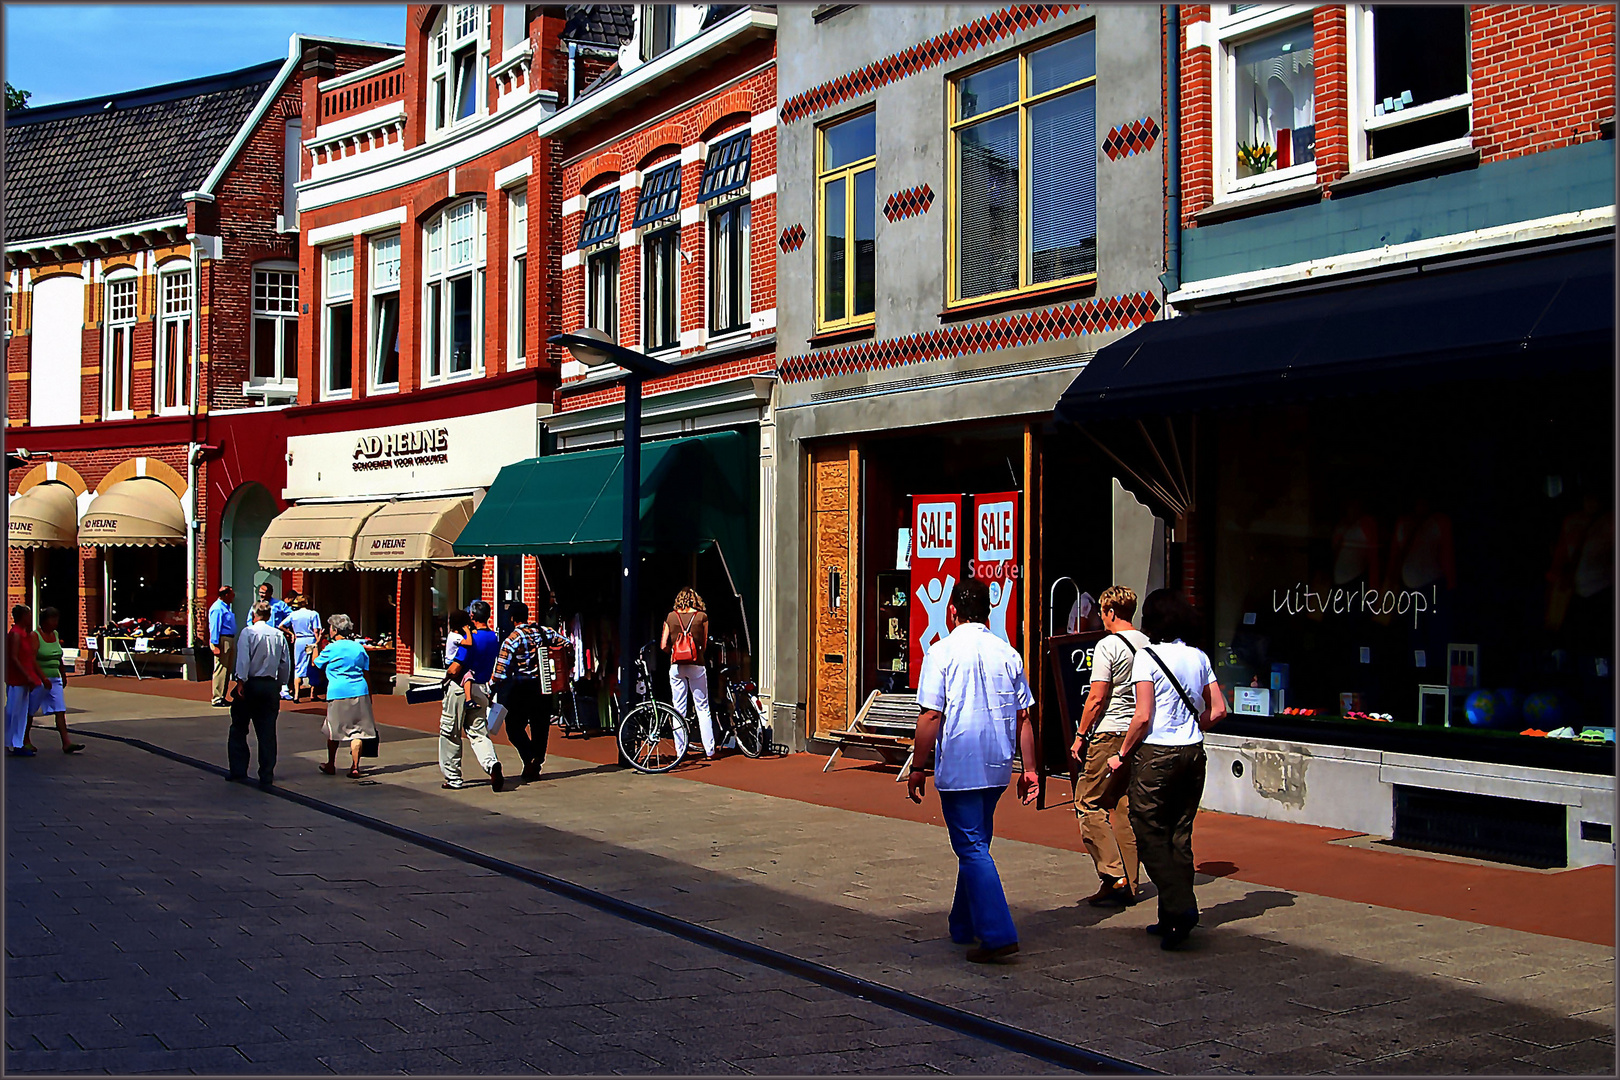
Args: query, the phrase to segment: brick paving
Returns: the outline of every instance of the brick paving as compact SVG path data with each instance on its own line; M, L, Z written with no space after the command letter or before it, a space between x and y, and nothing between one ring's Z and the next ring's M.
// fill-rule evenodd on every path
M1044 1063L609 916L504 877L120 744L97 740L82 757L7 761L6 1072L321 1073L325 1072L588 1073L1052 1072Z
M1070 851L1000 839L996 851L1025 946L1018 963L986 969L966 965L944 936L953 868L942 830L923 821L899 820L667 776L645 777L597 763L553 756L546 779L497 796L481 784L456 793L439 791L433 739L389 728L374 782L357 784L316 774L316 719L296 713L283 719L281 782L294 789L843 970L1102 1052L1170 1072L1538 1072L1613 1073L1613 947L1223 878L1199 879L1205 923L1189 953L1163 954L1141 930L1153 918L1151 902L1125 912L1100 912L1076 901L1096 887L1086 859ZM85 690L75 702L98 712L74 717L74 723L138 737L213 761L223 758L223 721L184 701ZM1559 904L1556 879L1545 876L1545 904ZM511 776L516 755L500 746ZM241 788L266 804L283 801Z

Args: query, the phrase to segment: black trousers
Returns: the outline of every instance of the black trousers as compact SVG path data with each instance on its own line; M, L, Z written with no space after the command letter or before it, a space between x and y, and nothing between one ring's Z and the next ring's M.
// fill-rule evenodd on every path
M229 772L233 778L242 779L246 777L249 763L248 728L251 722L258 741L259 779L264 784L272 781L277 753L276 725L279 709L281 684L274 677L250 678L243 685L241 703L232 708L227 748Z
M1158 889L1160 919L1197 918L1197 905L1194 893L1193 825L1205 784L1206 756L1202 742L1190 745L1168 746L1141 743L1133 754L1128 792L1130 821L1135 835L1141 865Z
M539 680L519 680L511 683L506 698L507 714L505 729L509 740L527 766L544 763L553 709L553 697L541 693Z

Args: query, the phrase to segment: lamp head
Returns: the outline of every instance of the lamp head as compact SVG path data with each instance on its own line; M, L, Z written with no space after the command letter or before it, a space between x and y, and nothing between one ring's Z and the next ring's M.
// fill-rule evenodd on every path
M610 345L616 345L614 339L604 331L593 327L584 327L569 334L565 343L574 359L588 368L595 368L610 364L613 360L605 349L592 347L590 343L601 342Z

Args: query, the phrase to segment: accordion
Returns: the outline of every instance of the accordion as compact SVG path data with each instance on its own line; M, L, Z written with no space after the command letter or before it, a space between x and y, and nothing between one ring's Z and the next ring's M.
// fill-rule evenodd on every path
M566 689L572 673L573 659L573 648L567 642L545 646L541 651L537 666L540 693L550 695Z

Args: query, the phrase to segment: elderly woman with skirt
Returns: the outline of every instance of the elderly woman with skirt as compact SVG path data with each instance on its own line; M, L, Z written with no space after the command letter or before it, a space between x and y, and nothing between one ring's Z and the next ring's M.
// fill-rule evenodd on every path
M337 749L341 742L350 742L351 767L347 774L349 778L359 779L362 741L377 736L366 675L369 669L369 659L363 646L353 639L354 627L349 615L333 614L328 621L330 639L319 646L312 663L325 673L328 684L325 729L329 760L319 768L325 774L334 775Z

